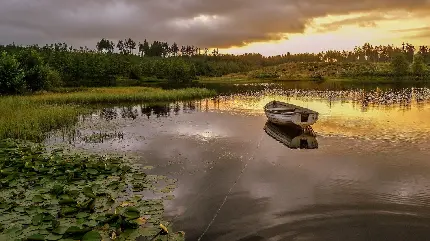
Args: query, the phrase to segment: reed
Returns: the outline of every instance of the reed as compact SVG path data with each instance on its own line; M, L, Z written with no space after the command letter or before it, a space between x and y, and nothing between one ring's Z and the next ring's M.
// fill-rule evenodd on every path
M22 96L15 96L11 97L4 97L0 98L0 125L0 139L13 138L40 141L43 139L43 134L51 130L60 128L64 126L71 125L77 121L77 116L86 111L86 109L75 105L49 105L33 102L28 97Z
M145 87L128 87L124 88L91 88L69 93L42 93L26 96L10 96L0 97L0 139L10 138L40 141L44 139L46 133L52 130L72 125L78 121L78 116L82 114L89 113L93 108L92 104L107 104L144 102L173 101L201 98L212 96L216 93L210 90L195 88L167 90Z
M215 95L215 92L210 90L198 88L192 88L168 90L158 88L144 87L116 87L112 88L92 88L77 92L67 93L49 93L34 95L29 97L32 101L53 104L51 103L60 104L86 104L109 103L138 102L174 101L181 100L201 98L207 97Z

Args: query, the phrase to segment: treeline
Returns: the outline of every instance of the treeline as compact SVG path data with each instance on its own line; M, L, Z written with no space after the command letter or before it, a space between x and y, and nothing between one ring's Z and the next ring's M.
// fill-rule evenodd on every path
M245 72L262 67L283 63L278 60L266 58L259 54L231 55L221 55L216 51L206 54L199 54L195 47L189 46L180 47L186 55L181 53L176 56L170 52L166 52L165 49L160 50L160 46L166 46L158 41L149 45L149 50L145 48L144 55L133 53L134 44L124 41L119 43L121 52L112 51L112 42L108 48L98 44L100 51L96 49L90 49L86 47L74 48L63 43L41 46L36 45L28 46L21 46L13 45L0 46L0 73L5 72L1 77L0 93L19 93L27 91L35 91L53 86L46 76L55 76L55 83L65 87L82 86L114 86L120 84L128 84L138 85L148 80L164 80L177 83L185 83L195 80L200 76L206 76L213 77L225 75L230 73ZM41 88L29 88L30 84L23 80L23 75L27 76L26 69L30 69L39 73L39 79L45 79L46 84L40 84ZM20 86L6 88L2 86Z
M328 51L315 54L311 53L288 54L267 57L252 53L240 55L222 54L216 49L212 50L199 48L194 46L179 46L175 43L171 44L166 42L154 41L150 43L146 40L141 43L128 38L115 43L107 39L102 39L96 43L96 50L85 47L75 48L64 43L58 43L44 46L32 45L28 46L10 45L0 45L0 94L19 93L47 90L60 86L70 87L81 86L98 86L139 85L151 80L163 80L178 83L186 83L196 80L200 76L216 77L232 73L246 72L268 66L272 66L292 62L392 62L397 55L402 55L411 64L417 52L424 63L430 63L430 54L428 46L421 46L417 49L410 44L405 44L400 48L392 46L374 46L366 44L351 51Z

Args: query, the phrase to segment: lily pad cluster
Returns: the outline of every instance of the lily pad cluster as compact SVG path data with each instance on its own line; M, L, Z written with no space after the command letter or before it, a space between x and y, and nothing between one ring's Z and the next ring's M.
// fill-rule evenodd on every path
M183 233L173 233L169 230L160 229L164 208L162 199L145 199L141 191L153 189L155 182L139 169L120 157L107 157L96 155L87 156L67 154L62 150L55 150L50 153L41 145L13 140L2 140L0 144L0 240L80 240L84 241L109 240L135 240L139 237L145 237L149 240L167 239L172 240L184 240Z

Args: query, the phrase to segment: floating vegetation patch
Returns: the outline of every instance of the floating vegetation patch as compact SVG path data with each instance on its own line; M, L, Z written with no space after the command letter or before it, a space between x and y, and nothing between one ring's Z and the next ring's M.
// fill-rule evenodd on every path
M150 241L155 236L159 238L167 236L169 240L184 240L183 232L173 233L162 224L162 216L164 211L163 198L146 200L141 192L147 190L154 190L157 180L166 178L146 175L137 167L132 165L122 158L92 155L88 156L67 154L58 149L48 153L43 146L31 143L12 140L2 140L0 144L0 240L80 240L84 241L109 240L136 240L139 236L147 237ZM171 185L166 189L172 189Z

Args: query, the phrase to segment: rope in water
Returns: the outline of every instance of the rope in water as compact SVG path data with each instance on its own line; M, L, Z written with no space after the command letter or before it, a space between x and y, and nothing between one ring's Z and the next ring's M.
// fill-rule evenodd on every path
M239 174L237 178L233 184L230 188L228 192L223 201L210 222L206 228L198 239L198 241L200 241L207 232L211 226L214 222L222 208L227 201L232 191L238 182L245 171L248 165L250 160L252 160L255 156L256 152L259 148L264 135L264 133L263 131L261 137L253 154L248 160L245 164L243 168Z
M222 208L226 202L229 196L237 183L238 182L245 171L248 165L250 160L252 160L255 156L256 152L259 148L264 135L263 131L262 134L257 144L257 148L254 151L254 152L245 164L234 183L233 183L224 199L211 221L206 228L202 234L199 238L198 241L202 240L201 239L206 233L215 220ZM175 216L169 223L168 221L167 227L173 225L176 220L179 216L180 215L179 213L175 215ZM194 206L201 194L199 194L194 200L191 206ZM212 182L204 191L199 193L207 193L205 192L211 187L214 182ZM151 240L155 239L161 233L157 233Z

